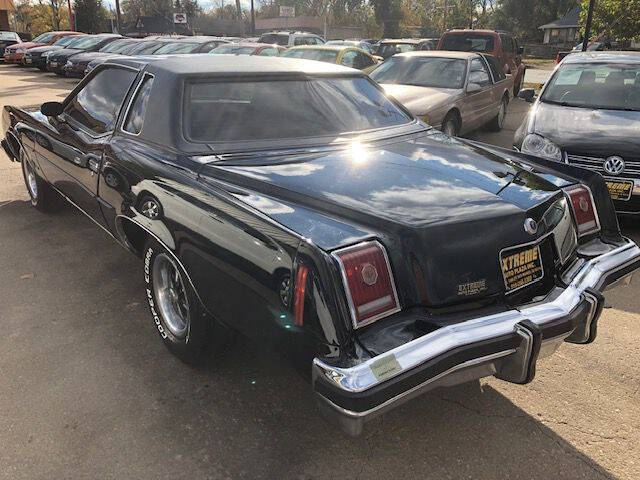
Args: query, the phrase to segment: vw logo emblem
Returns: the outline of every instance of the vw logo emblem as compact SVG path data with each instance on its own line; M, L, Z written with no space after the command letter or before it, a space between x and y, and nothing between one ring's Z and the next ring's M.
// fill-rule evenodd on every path
M611 156L606 159L603 165L605 172L611 175L616 175L620 174L624 171L625 167L625 163L622 157L616 156Z
M538 223L534 220L531 218L527 218L524 222L524 230L531 235L537 234L536 233L538 229Z

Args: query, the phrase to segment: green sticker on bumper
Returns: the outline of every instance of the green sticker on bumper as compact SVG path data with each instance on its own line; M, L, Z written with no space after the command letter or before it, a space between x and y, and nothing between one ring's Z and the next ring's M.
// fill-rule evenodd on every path
M394 354L390 354L375 361L371 364L371 369L373 373L377 380L381 381L389 378L393 376L402 370Z

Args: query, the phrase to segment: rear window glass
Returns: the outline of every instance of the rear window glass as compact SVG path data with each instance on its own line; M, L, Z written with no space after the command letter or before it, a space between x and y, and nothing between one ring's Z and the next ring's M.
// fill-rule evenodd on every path
M224 82L195 82L187 84L185 94L184 122L187 137L193 140L210 143L255 140L269 140L327 136L393 126L409 123L411 118L385 97L383 93L367 78L319 78L304 80L263 80Z
M494 48L494 37L490 35L468 34L449 34L443 36L443 44L442 49L452 51L483 52L492 52Z
M283 46L288 46L289 37L288 35L280 34L265 34L260 37L259 42L260 43L275 44Z
M257 48L250 46L240 46L226 45L222 45L210 51L211 54L226 54L247 55L251 55Z
M412 44L404 43L386 43L380 45L378 49L378 55L383 56L385 59L398 53L403 53L413 51L417 49L418 45L411 43Z
M321 61L329 63L336 63L338 52L337 50L329 50L319 49L305 48L303 49L291 49L284 52L281 56L285 57L294 58L299 58L303 59Z

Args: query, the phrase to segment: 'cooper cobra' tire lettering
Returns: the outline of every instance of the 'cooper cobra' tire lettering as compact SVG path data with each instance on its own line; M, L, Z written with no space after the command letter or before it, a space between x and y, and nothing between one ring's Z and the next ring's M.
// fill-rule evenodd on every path
M159 333L163 339L167 339L167 335L161 323L161 321L155 309L155 303L153 297L152 291L149 287L146 290L148 301L153 318L154 322ZM150 260L153 254L153 249L149 248L145 256L145 263L144 267L145 277L145 282L150 285Z

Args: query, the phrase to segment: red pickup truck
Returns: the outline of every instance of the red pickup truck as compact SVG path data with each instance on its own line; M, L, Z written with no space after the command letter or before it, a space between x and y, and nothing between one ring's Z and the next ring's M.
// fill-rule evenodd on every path
M519 45L515 37L507 32L488 30L450 30L443 34L438 44L438 50L463 51L483 53L495 56L503 67L505 73L513 76L514 80L513 95L517 96L524 80L526 67L522 60L524 48Z

